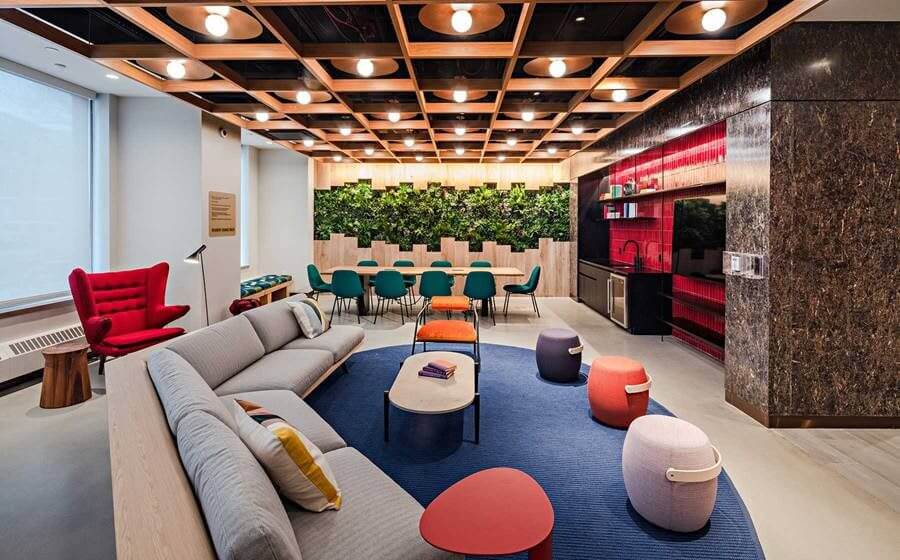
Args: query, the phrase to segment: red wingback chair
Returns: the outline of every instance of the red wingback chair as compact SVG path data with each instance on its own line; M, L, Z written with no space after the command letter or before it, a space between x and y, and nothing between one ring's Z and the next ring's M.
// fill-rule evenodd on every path
M184 334L184 329L164 326L189 312L190 307L186 305L165 305L165 295L169 266L165 261L149 268L100 273L88 273L80 268L73 270L68 279L74 302L91 349L101 357L100 370L102 375L106 358L122 356Z

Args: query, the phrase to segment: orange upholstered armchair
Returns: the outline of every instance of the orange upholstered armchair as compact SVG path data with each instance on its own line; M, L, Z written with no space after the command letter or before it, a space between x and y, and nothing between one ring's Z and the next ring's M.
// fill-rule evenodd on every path
M191 307L185 305L165 305L165 294L169 265L163 262L148 268L102 273L88 273L79 268L73 270L68 279L75 306L85 332L85 336L93 351L101 357L100 370L102 375L106 358L122 356L184 334L184 329L164 326L185 315Z

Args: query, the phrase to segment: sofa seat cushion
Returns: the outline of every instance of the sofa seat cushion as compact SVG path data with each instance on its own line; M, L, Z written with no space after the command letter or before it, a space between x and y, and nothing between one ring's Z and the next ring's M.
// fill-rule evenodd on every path
M296 394L287 390L266 390L262 391L245 392L219 397L226 407L232 407L235 399L253 402L265 408L299 430L317 446L324 453L341 448L346 447L346 443L331 426L327 423L304 401Z
M293 350L300 349L325 350L331 353L335 362L339 361L349 354L364 338L364 330L360 327L348 325L333 325L330 329L313 339L302 337L296 339L286 344L283 348Z
M246 368L264 356L265 349L249 320L245 316L240 315L190 333L173 341L168 347L186 359L199 373L214 390L237 373Z
M250 451L233 431L208 413L196 411L185 416L178 425L177 446L186 473L191 482L200 505L218 558L230 560L301 560L301 554L283 505L268 476Z
M341 560L359 558L370 560L419 560L460 558L429 546L420 536L418 524L424 509L418 502L354 448L345 447L325 454L342 490L342 506L340 510L311 513L289 503L285 506L304 560Z
M252 391L279 389L289 390L301 395L335 363L331 352L320 350L278 350L264 356L214 389L217 394L222 395Z
M263 344L266 353L276 350L301 335L300 327L293 313L288 304L289 301L296 301L295 297L288 300L283 300L275 302L252 309L242 314L250 321Z
M188 414L195 411L205 412L217 418L233 430L236 430L236 423L231 409L221 401L199 373L180 355L168 349L163 349L150 354L147 360L147 367L166 416L171 431L175 435L179 422Z

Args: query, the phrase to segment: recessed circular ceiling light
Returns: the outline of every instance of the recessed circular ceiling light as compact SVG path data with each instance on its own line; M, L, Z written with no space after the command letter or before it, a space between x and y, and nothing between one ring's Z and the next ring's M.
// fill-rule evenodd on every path
M576 22L581 23L585 21L586 20L585 16L579 16L575 18L575 20Z
M424 158L423 157L421 154L416 154L415 159L418 163L419 162L423 161Z
M343 158L344 157L340 154L335 154L333 157L333 161L337 162L341 162Z
M552 145L547 148L547 152L552 155L557 153L557 147Z
M373 74L375 69L374 64L372 60L368 58L362 58L357 61L356 67L357 71L360 76L365 77L369 77Z
M468 97L468 93L466 89L460 88L456 88L458 89L454 89L452 93L453 99L456 103L465 103Z
M371 156L373 155L375 151L374 147L370 146L366 146L364 150L366 155Z
M612 100L615 102L625 102L628 98L628 92L623 89L617 89L612 91Z
M304 105L310 104L312 101L312 96L310 92L306 90L299 90L296 94L296 101L301 104Z
M535 116L534 111L527 110L522 112L521 115L522 120L526 122L530 122L534 120Z
M340 125L339 131L340 135L345 136L349 136L351 133L351 129L350 127L346 125L342 125L341 127Z
M460 156L464 154L465 150L466 149L460 146L457 146L455 149L455 153Z
M582 125L578 124L574 124L571 128L571 132L576 135L580 135L584 132L584 128Z
M564 59L560 58L552 58L548 68L550 73L552 77L557 78L563 77L567 71L567 65Z
M52 52L54 53L59 52L59 49L56 47L50 46L46 46L44 47L48 52Z
M506 144L511 147L516 145L517 141L516 137L512 136L511 136L506 139Z
M107 78L113 80L117 80L119 79L119 75L109 73L104 76Z
M465 4L460 4L454 3L450 5L454 11L453 15L451 17L451 25L454 30L459 33L466 33L472 28L473 20L470 10L472 9L473 5L469 3Z
M186 69L185 64L183 60L171 60L166 66L166 72L169 77L175 79L182 79L186 74Z
M266 122L268 121L270 117L268 112L262 111L260 111L255 113L255 117L256 121L261 122Z
M501 162L505 161L506 157L506 155L504 154L499 154L497 157L498 161L502 161Z
M459 125L457 125L454 129L454 131L457 136L461 136L465 135L466 131L466 127Z
M713 8L706 11L703 15L701 20L701 24L704 30L711 32L717 31L725 25L727 18L726 12L720 8Z
M532 94L535 96L537 96L541 95L541 92L540 91L536 91Z
M205 9L208 14L204 20L204 25L209 34L218 37L223 37L228 33L229 25L226 19L230 11L229 6L206 6Z
M406 137L404 140L404 145L407 147L411 147L415 144L415 140L411 137Z
M399 111L389 111L388 114L388 120L393 123L399 122L401 119L401 115Z
M304 138L302 141L303 146L309 148L314 146L315 142L313 139L309 138Z

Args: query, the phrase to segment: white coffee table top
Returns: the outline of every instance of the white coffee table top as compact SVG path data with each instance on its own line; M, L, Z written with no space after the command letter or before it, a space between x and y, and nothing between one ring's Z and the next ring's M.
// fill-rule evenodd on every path
M464 409L474 401L475 393L475 367L473 359L468 356L453 352L425 352L410 356L404 362L389 392L389 400L395 406L404 411L422 414L444 414ZM446 380L418 375L419 370L428 363L440 359L456 363L457 368L453 376Z

